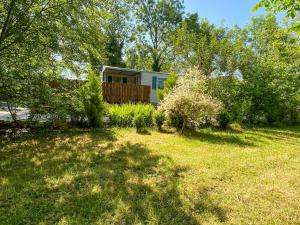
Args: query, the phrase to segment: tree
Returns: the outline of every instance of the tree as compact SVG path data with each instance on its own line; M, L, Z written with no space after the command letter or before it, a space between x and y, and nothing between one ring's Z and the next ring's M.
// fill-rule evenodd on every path
M267 15L269 16L253 18L251 24L246 27L248 34L248 40L245 44L245 51L243 55L240 68L243 75L242 91L240 94L242 98L250 100L249 110L246 116L250 122L264 121L273 122L291 121L295 120L296 111L297 107L300 103L296 101L300 88L299 84L300 76L299 37L287 32L286 30L278 25L274 15Z
M237 31L228 30L222 27L217 27L206 20L198 21L198 17L197 14L192 14L183 21L180 28L178 28L173 38L174 51L176 55L176 59L175 61L178 68L189 68L194 66L201 70L208 77L214 73L221 74L232 74L237 68L237 46L238 42L234 39L234 33Z
M222 102L223 108L223 115L220 115L220 118L226 114L230 115L230 119L241 122L246 111L248 110L247 105L247 98L240 96L243 91L241 88L244 81L240 80L233 76L220 76L218 77L213 77L209 79L208 84L208 91L212 97L217 99Z
M107 53L107 64L111 66L126 67L123 57L123 53L127 43L132 36L133 28L134 27L131 21L130 11L133 5L133 0L110 0L108 5L107 3L107 7L106 11L109 12L109 17L104 21L106 29L105 30L105 34L108 38L106 49Z
M171 46L171 41L170 36L176 29L180 23L182 18L183 10L183 4L181 0L143 0L136 2L136 6L135 13L137 25L137 37L139 45L143 52L145 52L151 60L151 70L159 72L164 68L168 62L170 56Z
M217 100L208 95L207 90L207 79L205 75L204 75L196 69L191 69L193 70L188 71L186 75L179 78L177 84L173 90L163 99L159 105L159 110L163 112L172 122L172 124L182 131L187 127L192 128L208 120L216 119L217 114L221 109L221 103Z
M108 61L108 65L112 66L121 67L126 67L126 65L123 61L122 56L122 51L124 44L119 42L115 36L110 36L109 39L109 43L108 41L107 47Z
M83 86L81 90L82 102L84 106L85 112L89 122L90 127L102 127L103 124L102 119L104 112L105 109L104 104L102 93L102 89L101 84L99 78L96 73L92 70L90 70L88 76L86 84Z
M283 12L285 13L287 18L291 18L293 19L298 17L293 26L293 29L299 31L300 31L299 13L300 11L300 1L298 0L262 0L254 6L253 11L255 11L262 7L264 7L269 11L277 13L278 12Z
M106 16L101 10L106 3L102 1L67 1L63 0L51 1L36 1L38 0L27 1L5 0L0 2L0 83L1 87L0 96L0 101L5 102L11 108L18 106L30 107L44 101L51 96L51 88L49 84L52 80L61 77L62 68L68 68L75 72L80 72L85 67L86 63L94 65L98 65L106 59L105 48L106 39L99 25Z

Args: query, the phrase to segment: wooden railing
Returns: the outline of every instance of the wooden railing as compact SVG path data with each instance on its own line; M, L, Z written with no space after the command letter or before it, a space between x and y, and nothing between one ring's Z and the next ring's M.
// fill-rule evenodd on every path
M150 86L140 85L129 84L113 83L104 83L102 84L103 90L103 94L104 100L110 103L119 103L138 102L149 103L150 99Z

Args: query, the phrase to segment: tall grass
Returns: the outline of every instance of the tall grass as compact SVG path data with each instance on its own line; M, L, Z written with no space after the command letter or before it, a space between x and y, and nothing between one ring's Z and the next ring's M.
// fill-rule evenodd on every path
M108 111L109 123L111 126L126 127L132 127L134 126L133 119L137 114L142 115L145 122L145 127L149 127L153 126L153 115L155 111L154 107L152 105L148 104L125 104L121 105L110 105Z

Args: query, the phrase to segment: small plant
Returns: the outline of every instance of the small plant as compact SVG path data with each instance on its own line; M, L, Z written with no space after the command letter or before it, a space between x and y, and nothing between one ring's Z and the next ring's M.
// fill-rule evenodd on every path
M154 114L154 122L158 129L158 130L162 130L162 125L163 125L165 121L165 117L163 113L159 111L156 111Z
M225 129L227 128L231 120L231 116L230 116L229 112L223 112L221 113L217 116L217 120L219 124L220 128Z
M145 131L144 130L146 126L145 117L146 116L142 113L139 113L135 114L135 115L133 119L133 123L136 128L137 132Z

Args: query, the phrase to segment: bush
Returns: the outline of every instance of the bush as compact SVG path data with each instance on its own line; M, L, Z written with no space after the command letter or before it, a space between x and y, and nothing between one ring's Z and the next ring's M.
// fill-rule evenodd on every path
M159 130L163 129L162 128L162 124L163 125L165 121L165 117L163 113L159 111L156 111L154 114L154 122L158 129Z
M141 104L124 104L122 105L111 105L108 110L108 113L109 123L111 126L126 127L134 127L135 125L133 121L134 118L136 114L142 114L144 118L145 126L149 127L153 126L153 119L152 119L154 111L154 107L152 105L148 104L149 105Z
M229 113L227 112L223 112L221 113L217 116L217 120L219 124L220 128L226 129L231 121L231 117Z
M90 71L88 75L88 78L86 83L82 86L81 93L82 101L84 108L84 110L89 122L90 127L101 127L103 124L102 119L105 109L102 93L101 84L99 78L94 71Z
M145 122L146 117L143 113L139 112L135 114L133 119L133 123L136 128L137 132L139 132L144 130L146 126L146 120Z
M197 70L194 69L189 71L186 75L180 78L179 79L175 87L162 101L159 106L159 110L163 111L168 118L170 119L177 129L181 129L183 131L185 127L193 128L208 120L214 120L222 107L220 102L215 99L207 94L207 81L206 77Z
M180 115L176 115L175 113L173 114L169 114L167 118L167 122L168 126L170 126L176 128L176 129L178 132L181 128L182 130L183 124L183 119Z

